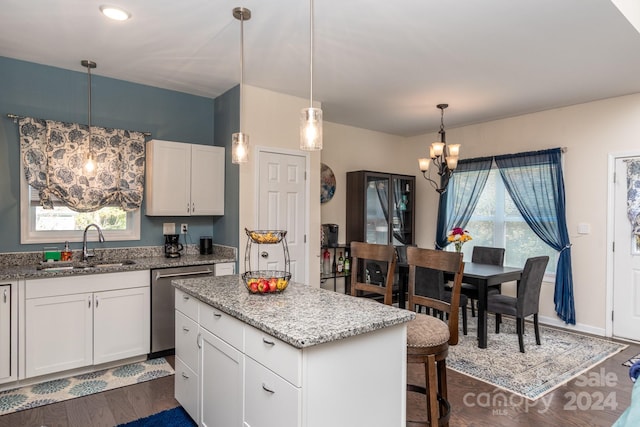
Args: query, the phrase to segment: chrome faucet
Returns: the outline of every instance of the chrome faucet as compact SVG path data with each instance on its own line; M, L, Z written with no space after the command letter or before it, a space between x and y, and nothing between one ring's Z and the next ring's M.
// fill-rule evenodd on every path
M87 232L89 228L94 227L97 229L99 237L99 242L104 242L105 240L102 231L98 225L94 223L87 225L84 231L83 238L83 253L82 262L88 262L89 258L95 256L94 250L89 251L87 248Z

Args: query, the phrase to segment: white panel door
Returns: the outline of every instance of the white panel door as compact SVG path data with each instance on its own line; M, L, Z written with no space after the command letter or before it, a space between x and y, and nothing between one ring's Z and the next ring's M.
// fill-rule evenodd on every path
M26 378L91 365L93 350L93 295L89 293L50 297L27 299L25 305L25 360Z
M613 274L613 336L640 341L640 245L632 234L632 227L627 215L627 163L624 158L616 158L615 163L616 180L614 184L614 232L615 244Z
M11 285L0 285L0 381L11 376L11 358L12 354L11 329Z
M286 239L290 256L290 265L293 281L304 282L306 275L306 264L305 260L306 246L305 236L306 218L306 160L304 156L267 152L259 152L259 201L257 209L258 220L258 229L274 229L287 231ZM284 270L284 258L282 246L278 245L260 245L258 260L259 269ZM250 255L257 257L258 253ZM254 265L254 257L251 264Z
M99 364L145 354L150 351L150 287L135 288L100 292L94 294L94 364Z
M243 412L243 355L236 349L204 329L200 327L201 341L200 373L201 425L205 427L242 426Z
M224 196L225 174L225 151L224 147L191 144L191 215L224 215Z

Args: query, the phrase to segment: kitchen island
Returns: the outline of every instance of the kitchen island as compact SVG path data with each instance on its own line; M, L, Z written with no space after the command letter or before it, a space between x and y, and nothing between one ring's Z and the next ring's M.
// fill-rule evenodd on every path
M176 292L176 398L199 424L254 427L272 426L311 427L364 425L385 427L404 426L406 398L406 323L416 316L412 312L391 307L363 298L357 298L295 283L279 294L249 294L239 275L195 279L173 280Z

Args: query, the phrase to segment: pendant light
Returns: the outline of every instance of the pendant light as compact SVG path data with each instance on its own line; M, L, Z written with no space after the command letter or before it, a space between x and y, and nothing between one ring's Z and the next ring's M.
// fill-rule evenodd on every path
M439 132L440 136L440 141L431 143L429 150L429 158L422 158L418 159L420 169L425 179L430 183L437 193L441 194L445 192L453 172L457 167L459 156L460 144L446 144L446 139L444 125L444 111L448 106L448 104L438 104L437 108L441 110L441 124ZM432 162L437 169L436 174L440 176L439 183L432 179L430 175L429 167Z
M249 139L249 135L242 132L243 115L243 91L244 69L244 52L243 21L251 19L251 10L241 7L237 7L233 9L233 16L240 21L240 109L239 132L232 134L232 163L239 164L248 162Z
M310 103L309 108L305 108L301 110L300 121L300 150L311 151L321 150L323 146L323 132L322 128L323 124L322 109L313 107L313 38L314 32L313 28L314 18L314 1L310 0Z
M82 60L81 65L87 69L88 79L88 131L87 150L83 166L83 174L90 177L95 176L97 167L97 162L94 154L91 148L91 95L92 91L91 84L91 69L95 69L98 65L94 62L89 60Z

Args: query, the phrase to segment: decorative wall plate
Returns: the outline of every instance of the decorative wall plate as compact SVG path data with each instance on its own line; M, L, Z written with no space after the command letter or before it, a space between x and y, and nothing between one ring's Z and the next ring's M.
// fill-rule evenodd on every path
M325 203L332 199L334 195L336 186L336 180L333 172L329 166L321 162L321 187L320 191L321 199L321 203Z

